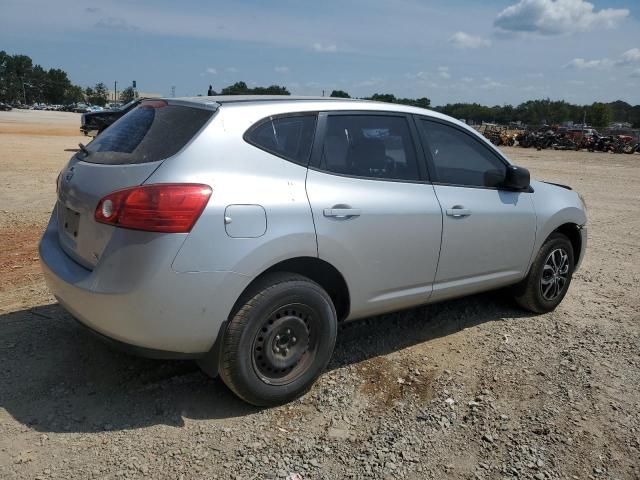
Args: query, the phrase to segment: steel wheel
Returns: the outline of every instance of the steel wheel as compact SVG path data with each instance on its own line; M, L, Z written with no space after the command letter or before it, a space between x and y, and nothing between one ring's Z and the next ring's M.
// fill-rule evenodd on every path
M262 381L270 385L285 385L294 381L302 375L313 362L317 351L317 337L314 325L318 317L309 306L301 304L290 304L279 308L270 314L256 335L253 342L253 367L255 372Z
M559 296L563 291L568 282L569 270L569 254L562 248L557 248L550 253L547 257L544 264L542 273L540 286L542 295L545 300L553 300Z

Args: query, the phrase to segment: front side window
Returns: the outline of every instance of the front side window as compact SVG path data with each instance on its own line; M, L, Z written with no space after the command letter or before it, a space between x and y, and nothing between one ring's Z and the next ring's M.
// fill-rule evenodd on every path
M247 141L257 147L296 163L307 166L314 138L316 121L316 114L311 115L300 115L285 117L270 118L248 132L246 136Z
M334 173L371 178L402 180L419 180L419 176L414 147L406 118L398 116L372 115L328 115L321 159L319 167L323 170Z
M454 127L437 122L426 120L420 120L419 124L427 144L431 158L432 170L431 174L433 182L466 186L496 187L502 183L506 174L506 165L482 143L468 134Z

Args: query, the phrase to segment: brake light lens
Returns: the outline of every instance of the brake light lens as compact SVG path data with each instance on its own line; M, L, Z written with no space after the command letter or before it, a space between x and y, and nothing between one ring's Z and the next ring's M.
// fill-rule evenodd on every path
M123 228L155 232L174 233L189 233L206 206L212 193L211 186L200 184L151 184L121 190L111 193L100 200L95 211L95 221Z
M146 109L150 108L154 109L163 108L167 106L168 104L166 101L162 100L147 100L149 101L144 101L140 104L140 108Z

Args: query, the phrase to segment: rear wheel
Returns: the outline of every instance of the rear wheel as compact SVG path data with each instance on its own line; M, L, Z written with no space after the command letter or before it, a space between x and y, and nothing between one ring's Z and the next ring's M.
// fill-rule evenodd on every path
M564 234L554 233L544 243L533 262L529 273L525 279L514 288L514 296L517 303L522 307L535 313L545 313L553 310L558 306L565 296L571 281L574 268L574 254L572 244Z
M337 331L337 318L334 306L328 294L318 284L301 275L284 273L276 273L265 276L240 299L242 304L230 321L223 339L220 368L220 375L228 387L247 402L259 406L267 406L285 403L294 399L306 392L325 368L333 352Z

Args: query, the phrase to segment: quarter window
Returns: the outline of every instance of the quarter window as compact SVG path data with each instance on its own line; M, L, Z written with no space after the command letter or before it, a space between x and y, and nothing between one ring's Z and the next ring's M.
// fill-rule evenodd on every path
M414 147L406 118L397 116L373 115L328 115L327 124L320 164L320 168L327 171L340 174L371 178L406 180L419 180L419 176Z
M315 131L316 115L297 115L295 116L270 118L248 132L246 140L255 146L293 162L306 166L309 159Z
M454 127L437 122L425 120L420 120L420 125L430 152L432 168L431 176L434 182L467 186L496 187L502 183L506 174L506 165L484 145L478 140Z

